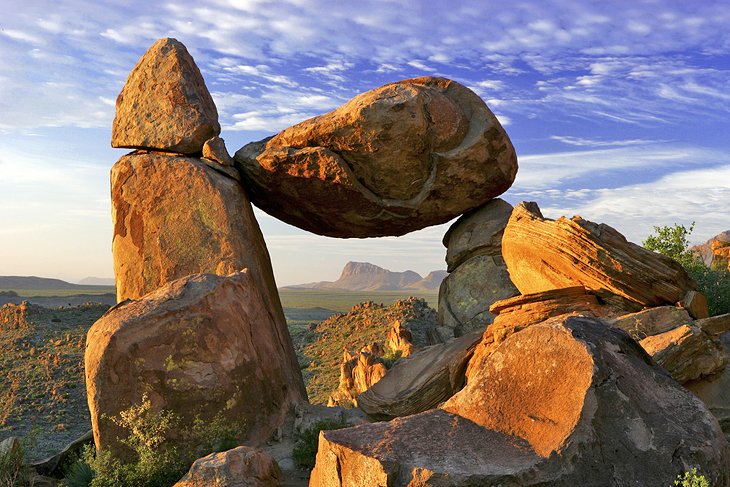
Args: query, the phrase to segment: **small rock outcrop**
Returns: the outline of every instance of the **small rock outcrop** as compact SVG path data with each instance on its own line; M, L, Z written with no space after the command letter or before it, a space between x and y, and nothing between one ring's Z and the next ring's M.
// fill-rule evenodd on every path
M233 449L218 453L213 453L194 462L185 476L172 487L277 487L281 485L282 473L276 461L267 453L261 450L245 446L240 446Z
M306 400L302 378L287 330L278 327L254 277L247 270L227 277L198 274L174 281L137 300L120 303L95 323L88 332L85 365L88 400L96 447L123 456L127 453L117 438L124 437L123 430L110 419L134 405L140 404L146 393L153 410L170 410L182 417L181 427L189 426L198 415L203 420L209 420L220 414L232 422L245 422L245 430L238 439L253 444L266 440L278 427L295 404Z
M348 402L357 406L358 396L386 375L387 369L381 358L383 354L383 347L378 342L357 352L345 350L340 368L340 376L338 390L329 397L328 406L346 405Z
M449 274L443 281L439 289L439 325L453 328L455 336L459 336L471 330L484 329L494 318L488 307L496 301L516 296L519 292L510 279L502 254L502 234L512 212L512 207L509 203L497 198L458 219L449 229L443 239L443 244L447 248L446 261Z
M596 293L603 302L622 307L630 312L638 311L644 308L675 304L683 301L688 292L696 289L696 284L676 261L627 241L624 236L608 225L594 223L579 217L552 220L544 218L536 203L523 203L516 206L505 229L502 244L503 255L512 281L523 294L535 293L560 288L581 285Z
M452 396L463 387L466 378L465 374L467 365L482 334L479 330L442 344L432 345L398 361L381 379L357 397L357 406L374 419L383 420L416 414L434 408Z
M112 147L143 148L189 154L200 153L206 140L220 133L217 110L198 68L183 44L171 37L157 40L142 57L131 72L116 102L116 114L112 129Z
M722 269L727 268L730 272L730 229L717 235L701 245L691 248L699 254L705 264L709 267L715 269Z
M506 133L484 102L470 90L451 80L434 77L423 77L392 83L359 95L337 109L293 126L268 139L246 145L235 154L236 164L243 174L254 204L276 218L317 234L342 238L399 235L447 221L496 197L511 186L517 171L516 153Z
M713 486L730 484L730 450L718 424L697 398L680 386L649 360L641 348L624 332L593 318L573 317L534 325L507 338L463 389L438 409L395 420L320 433L317 461L309 486L381 485L398 486L549 485L558 487L624 485L667 486L690 465L698 468ZM425 437L437 439L433 442L420 440Z

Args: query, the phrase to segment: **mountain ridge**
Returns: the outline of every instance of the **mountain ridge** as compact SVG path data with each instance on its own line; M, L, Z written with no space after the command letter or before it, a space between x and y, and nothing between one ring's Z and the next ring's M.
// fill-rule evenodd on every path
M395 272L367 262L356 262L350 261L344 267L337 281L321 281L296 285L284 286L283 289L327 289L351 291L388 291L411 290L436 290L447 274L445 270L432 271L425 278L411 270L400 272Z

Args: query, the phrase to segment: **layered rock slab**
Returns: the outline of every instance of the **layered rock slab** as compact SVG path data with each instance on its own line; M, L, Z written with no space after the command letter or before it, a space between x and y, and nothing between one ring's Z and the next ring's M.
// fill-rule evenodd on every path
M509 188L516 174L517 162L513 146L504 130L486 105L476 94L454 81L435 77L423 77L392 83L359 95L335 110L293 126L268 139L245 146L234 155L237 167L241 170L254 203L269 214L286 222L317 234L342 238L398 235L447 221L494 198Z
M690 466L696 466L713 485L729 485L730 450L718 424L697 398L680 386L655 364L627 334L591 317L572 317L535 325L509 337L492 355L480 372L459 392L438 409L393 421L322 433L311 485L465 486L482 485L525 486L535 485L574 486L637 485L666 486ZM437 441L420 441L425 435Z
M619 232L607 225L594 223L576 216L571 219L562 217L556 221L544 218L536 204L523 202L516 206L505 229L502 242L503 255L512 281L523 295L572 286L581 285L597 293L604 302L618 305L629 311L638 311L645 307L672 305L682 301L688 292L696 289L696 284L693 280L676 261L627 241Z
M182 416L181 428L190 426L196 417L206 422L221 414L232 423L245 423L245 429L237 439L255 444L267 439L285 418L295 404L306 400L301 375L287 330L279 328L252 272L244 271L226 277L204 274L197 274L174 281L137 300L120 303L96 322L88 332L85 359L87 394L96 447L124 456L127 450L117 441L127 434L110 419L133 405L140 404L145 393L154 411L167 410Z
M465 374L467 365L483 333L476 331L449 342L428 347L400 360L377 382L358 396L357 406L375 420L381 420L412 415L434 408L448 399L462 388L466 379Z
M172 38L162 38L153 44L133 68L116 102L116 114L112 128L112 147L152 149L188 154L201 153L205 141L220 134L217 110L201 74L192 57L182 43Z
M224 275L248 268L274 311L278 314L280 306L267 249L247 196L240 184L226 173L216 169L197 158L170 155L164 153L139 151L120 158L111 170L112 218L114 231L112 247L118 301L138 298L170 281L195 273L210 273Z

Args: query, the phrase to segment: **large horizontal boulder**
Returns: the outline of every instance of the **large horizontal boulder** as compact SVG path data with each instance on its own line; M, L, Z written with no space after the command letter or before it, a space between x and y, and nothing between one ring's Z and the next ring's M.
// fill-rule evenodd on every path
M651 336L660 334L691 323L692 319L689 314L685 309L674 306L661 306L659 307L646 309L639 312L627 314L608 320L611 325L625 331L635 340L639 341Z
M271 309L278 314L280 306L267 249L247 195L237 181L215 167L207 164L200 159L152 152L138 152L119 158L111 171L113 239L112 248L118 301L138 298L170 281L196 273L230 274L247 267L266 298L271 300Z
M261 450L245 446L240 446L233 449L218 453L212 453L195 461L183 478L172 487L277 487L281 485L282 473L276 461L267 453Z
M310 481L310 486L380 485L397 486L463 486L486 485L523 486L582 486L635 485L665 487L690 466L696 467L714 486L730 486L730 450L718 424L702 403L651 361L633 339L624 332L594 318L572 317L531 326L505 340L468 384L439 409L391 421L320 433L317 462Z
M141 58L131 72L116 102L116 113L112 128L112 147L152 149L189 154L201 153L205 141L220 134L217 110L201 74L192 57L182 43L172 38L163 38L155 42Z
M430 346L400 360L377 382L357 397L357 406L376 420L390 419L415 414L434 408L460 390L465 383L465 375L466 367L482 334L480 331L475 331L446 343Z
M597 293L604 302L616 304L629 311L638 311L645 307L672 305L682 301L690 290L696 289L696 283L676 261L627 241L624 236L608 225L594 223L576 216L571 219L562 217L556 221L544 218L536 204L524 202L515 207L503 234L502 251L512 281L523 294L535 293L560 288L581 285Z
M287 330L278 326L254 276L246 270L226 277L207 274L197 274L174 281L139 299L118 304L94 324L88 332L85 360L87 394L96 447L124 457L128 450L118 441L129 434L112 420L124 411L143 402L146 395L153 411L172 411L181 417L180 429L189 428L196 419L207 421L221 415L233 424L245 423L237 439L257 444L267 439L285 419L295 404L306 400L302 378Z
M342 238L399 235L447 221L485 203L508 189L514 180L517 169L516 154L508 136L487 106L475 93L454 81L435 77L422 77L389 84L359 95L337 109L293 126L268 139L246 145L235 154L235 162L242 172L254 204L276 218L317 234Z

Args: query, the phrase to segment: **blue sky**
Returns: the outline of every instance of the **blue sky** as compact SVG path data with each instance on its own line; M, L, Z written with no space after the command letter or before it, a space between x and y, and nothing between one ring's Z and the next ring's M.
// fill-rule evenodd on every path
M459 1L189 0L130 2L117 0L79 1L0 0L0 245L0 275L40 275L75 280L88 276L112 277L109 168L126 151L109 148L115 100L135 62L158 37L174 37L185 43L197 62L215 99L229 152L307 118L333 109L357 94L392 81L429 74L450 77L478 92L503 123L517 150L520 167L516 183L503 197L514 204L522 200L538 201L546 216L575 215L611 225L638 243L657 225L697 222L693 239L700 242L730 227L730 4L726 1ZM399 238L339 240L313 236L257 212L280 285L336 278L347 260L369 261L394 270L412 269L422 273L445 267L441 237L449 225L433 227Z

